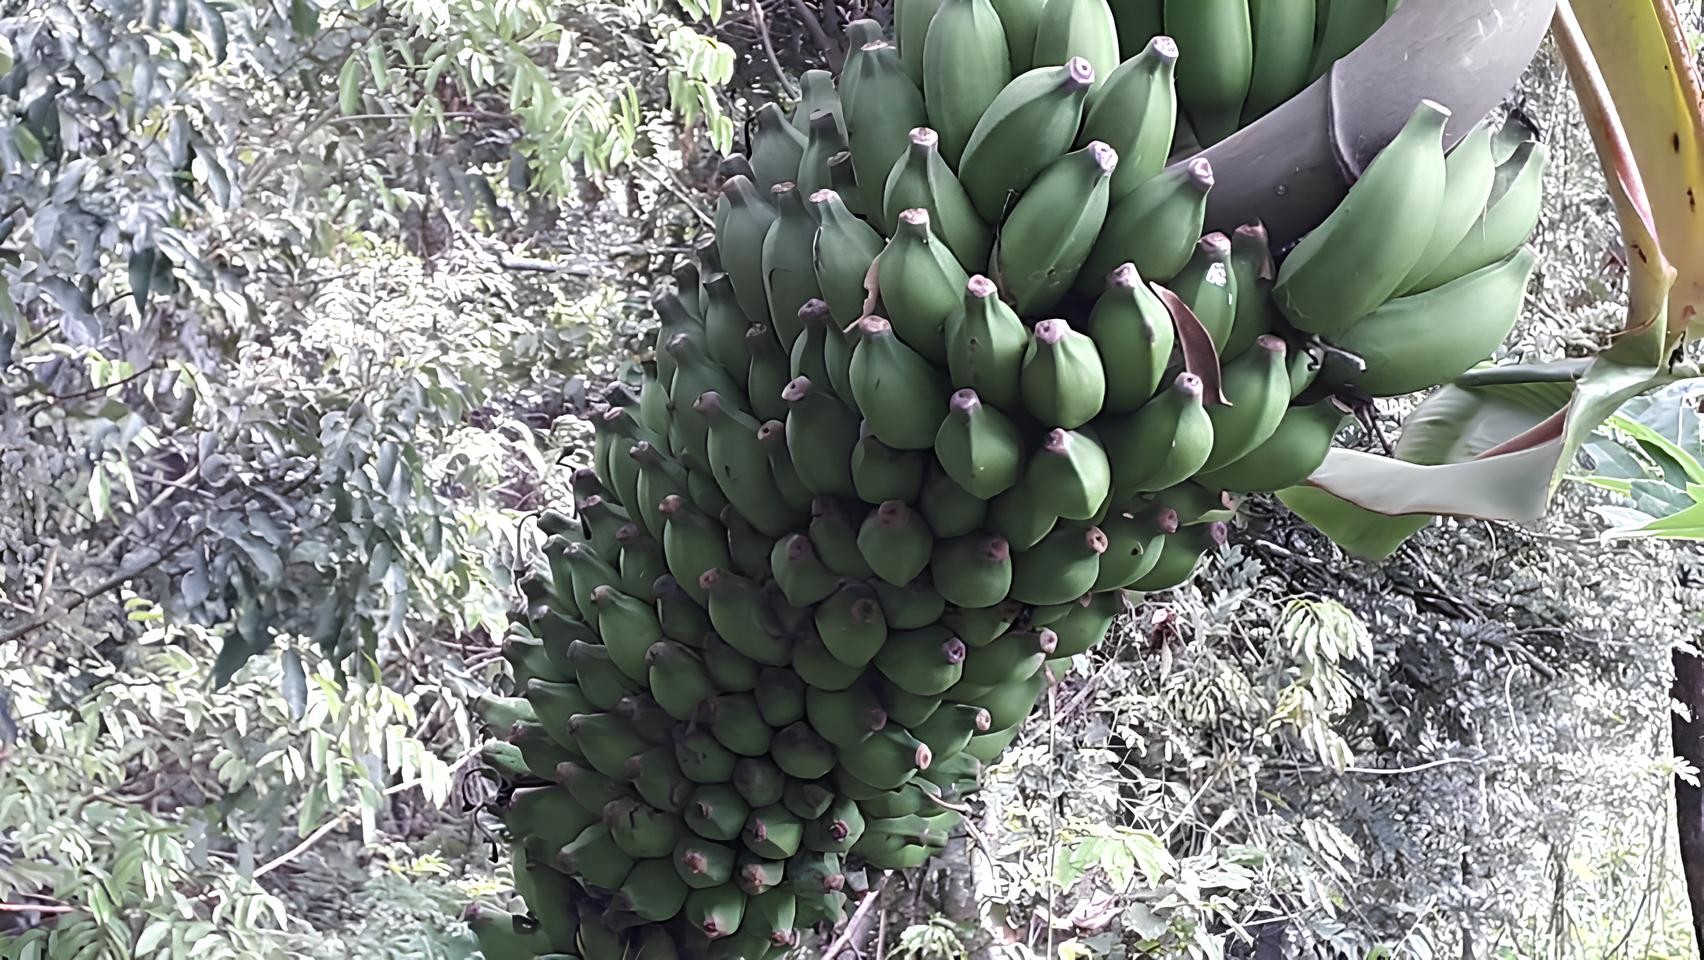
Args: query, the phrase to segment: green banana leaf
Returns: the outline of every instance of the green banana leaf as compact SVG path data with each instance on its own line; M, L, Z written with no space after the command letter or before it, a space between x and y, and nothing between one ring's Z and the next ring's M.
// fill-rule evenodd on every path
M1614 526L1602 535L1605 540L1647 537L1670 539L1704 539L1704 444L1699 435L1704 418L1704 378L1692 378L1628 402L1584 448L1591 464L1572 479L1610 490L1626 498L1628 505L1598 507L1598 512Z
M1335 448L1306 484L1330 497L1284 491L1280 499L1301 504L1300 514L1352 553L1380 560L1394 550L1418 516L1446 515L1526 522L1540 518L1576 455L1600 425L1631 399L1678 379L1668 360L1685 329L1670 329L1669 295L1677 277L1659 241L1648 191L1617 108L1652 111L1652 88L1616 75L1623 85L1612 92L1592 56L1568 2L1562 0L1553 28L1599 155L1628 250L1629 302L1625 325L1615 342L1580 371L1569 371L1570 385L1559 370L1476 371L1427 400L1403 429L1407 449L1394 458ZM1653 7L1645 10L1665 30L1677 27ZM1645 9L1640 3L1617 5ZM1668 0L1648 0L1660 7Z

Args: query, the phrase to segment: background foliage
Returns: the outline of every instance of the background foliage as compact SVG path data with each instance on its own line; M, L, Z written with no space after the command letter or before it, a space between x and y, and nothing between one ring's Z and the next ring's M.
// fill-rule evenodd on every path
M800 69L837 62L839 23L881 7L699 2L494 0L45 0L6 8L0 27L0 735L0 957L468 957L474 951L454 917L469 898L508 899L506 868L475 813L492 788L478 773L468 700L504 680L495 645L513 571L532 556L530 514L559 500L582 452L584 384L632 375L643 356L647 289L681 258L705 220L714 152L736 144L753 103L783 92ZM1557 515L1535 530L1453 523L1426 532L1383 568L1361 567L1263 502L1201 585L1147 603L1110 650L1082 659L996 773L976 832L939 868L886 881L867 934L896 956L1261 956L1287 938L1293 956L1686 956L1689 946L1669 833L1666 667L1669 645L1697 635L1696 558L1650 542L1602 551L1597 531L1698 497L1638 435L1629 409L1631 455L1593 446L1600 488L1572 488ZM1557 158L1541 240L1547 257L1514 359L1577 352L1613 327L1620 295L1613 223L1559 71L1539 63L1515 105L1544 132Z

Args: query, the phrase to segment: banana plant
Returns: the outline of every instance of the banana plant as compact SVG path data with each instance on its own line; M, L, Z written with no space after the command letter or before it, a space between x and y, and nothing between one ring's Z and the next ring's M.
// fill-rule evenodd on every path
M1698 77L1673 0L1621 0L1574 5L1560 0L1551 26L1595 143L1627 250L1629 289L1626 322L1607 348L1588 362L1481 366L1432 394L1404 424L1391 456L1335 448L1305 484L1279 492L1285 503L1351 553L1380 560L1438 515L1528 522L1542 517L1575 456L1597 427L1634 397L1696 375L1698 369L1680 362L1680 347L1704 330L1698 309L1704 298L1704 229L1693 198L1704 195L1704 130Z

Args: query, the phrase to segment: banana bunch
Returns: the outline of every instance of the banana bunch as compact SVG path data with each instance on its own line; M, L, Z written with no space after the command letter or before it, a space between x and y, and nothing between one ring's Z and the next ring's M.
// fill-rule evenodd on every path
M1236 492L1268 491L1299 483L1319 465L1347 412L1339 397L1441 383L1491 352L1512 323L1532 260L1519 246L1531 228L1543 150L1526 143L1500 159L1486 130L1444 157L1441 111L1425 103L1329 218L1277 266L1262 226L1201 235L1214 171L1201 157L1168 167L1181 88L1178 47L1162 35L1122 60L1133 3L1114 16L1101 0L901 0L894 44L869 20L848 26L857 42L840 78L807 73L799 105L758 111L748 153L725 159L713 233L655 303L661 326L642 387L608 386L594 417L593 467L574 474L574 512L541 515L546 566L528 575L503 648L515 688L481 700L486 765L504 779L500 811L526 915L476 907L467 916L489 960L542 956L766 959L788 951L804 929L840 919L859 869L918 866L945 847L968 797L1066 662L1096 645L1135 598L1182 584L1226 537Z
M1181 53L1176 82L1181 109L1176 140L1182 148L1211 146L1265 115L1324 75L1332 64L1367 40L1394 12L1399 0L1119 0L1113 7L1119 43L1126 52L1139 49L1156 36L1169 35Z

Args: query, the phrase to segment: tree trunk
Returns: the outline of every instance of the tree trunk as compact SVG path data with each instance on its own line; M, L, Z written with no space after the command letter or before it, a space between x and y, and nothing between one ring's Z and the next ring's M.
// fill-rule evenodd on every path
M1704 956L1704 789L1675 777L1676 814L1681 858L1696 939L1701 956ZM1670 694L1676 702L1684 707L1686 716L1678 711L1671 714L1673 749L1676 755L1690 762L1696 770L1704 771L1704 660L1678 648L1672 654L1676 677Z

